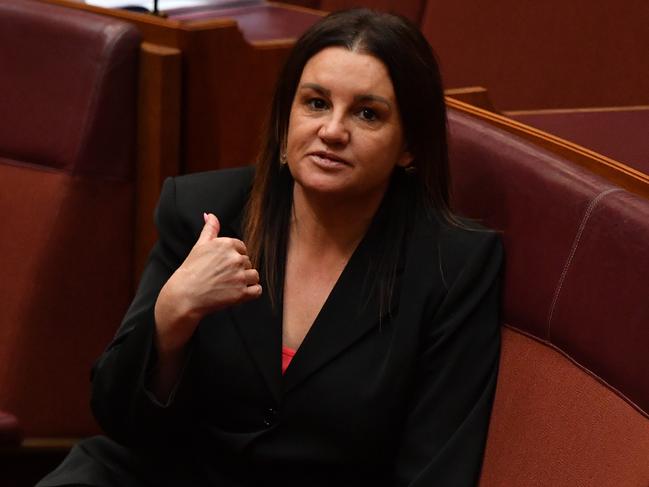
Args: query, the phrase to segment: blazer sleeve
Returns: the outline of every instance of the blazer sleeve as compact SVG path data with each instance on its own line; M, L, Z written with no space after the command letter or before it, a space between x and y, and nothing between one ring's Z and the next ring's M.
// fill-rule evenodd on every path
M500 345L499 309L500 305L500 272L502 260L502 249L498 235L490 232L471 232L480 238L453 281L449 283L448 292L439 306L428 310L418 361L414 388L396 466L396 486L468 487L477 485L479 477L497 377Z
M147 381L156 362L154 339L155 328L154 317L154 306L161 288L186 257L195 242L191 229L183 227L176 210L176 190L175 181L169 177L164 183L155 216L159 239L152 250L133 301L115 337L94 365L92 372L92 391L91 406L96 419L108 435L120 442L133 445L149 441L159 441L162 436L173 434L182 430L183 409L187 407L191 387L181 379L167 404L159 404L146 389Z

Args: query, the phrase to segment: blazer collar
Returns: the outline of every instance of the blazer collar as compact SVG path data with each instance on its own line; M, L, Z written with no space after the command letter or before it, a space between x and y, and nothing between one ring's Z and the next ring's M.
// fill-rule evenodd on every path
M388 310L380 311L380 297L373 285L374 274L371 270L375 267L378 235L377 225L372 229L361 242L351 257L320 311L283 377L283 389L285 394L294 389L362 337L370 330L377 326L382 314L387 314Z
M348 262L320 311L283 377L281 372L282 320L283 301L280 297L276 310L272 309L268 296L264 294L258 299L230 308L241 337L275 400L279 403L283 394L292 390L332 360L379 323L383 316L394 310L390 309L381 310L379 292L373 285L374 269L380 257L381 218L376 218ZM283 282L285 258L279 264L279 282ZM234 221L232 227L236 236L240 234L240 219ZM397 270L397 276L403 271L401 262Z
M235 322L241 338L265 382L270 392L278 404L281 399L281 387L282 381L281 370L282 324L281 307L274 311L267 295L263 293L261 297L231 308L231 314Z
M282 378L281 369L282 331L282 307L280 302L274 311L267 293L263 293L259 298L233 307L230 311L242 340L276 402L280 403L281 397ZM227 227L233 237L242 239L243 234L243 217L244 211L243 208ZM262 289L268 289L265 282L262 275ZM280 265L281 278L283 282L283 265Z

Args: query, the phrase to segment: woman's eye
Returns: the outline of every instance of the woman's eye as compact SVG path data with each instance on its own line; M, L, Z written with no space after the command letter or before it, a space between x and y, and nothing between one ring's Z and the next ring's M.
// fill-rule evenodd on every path
M314 98L307 100L307 103L308 107L314 110L323 110L327 107L327 103L323 99L319 98Z
M362 108L359 112L359 114L360 118L366 121L375 121L379 118L377 112L369 108Z

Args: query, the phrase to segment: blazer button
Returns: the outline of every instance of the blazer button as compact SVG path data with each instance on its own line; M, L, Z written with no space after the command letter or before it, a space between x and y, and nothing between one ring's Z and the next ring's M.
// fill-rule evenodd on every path
M267 408L266 413L264 418L263 423L265 427L271 427L276 422L277 418L277 411L273 408Z

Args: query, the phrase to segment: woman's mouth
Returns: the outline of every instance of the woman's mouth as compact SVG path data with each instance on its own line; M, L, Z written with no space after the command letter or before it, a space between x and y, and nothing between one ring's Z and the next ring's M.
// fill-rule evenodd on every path
M347 161L339 157L334 154L326 152L315 152L308 155L314 163L322 168L333 169L351 165Z

